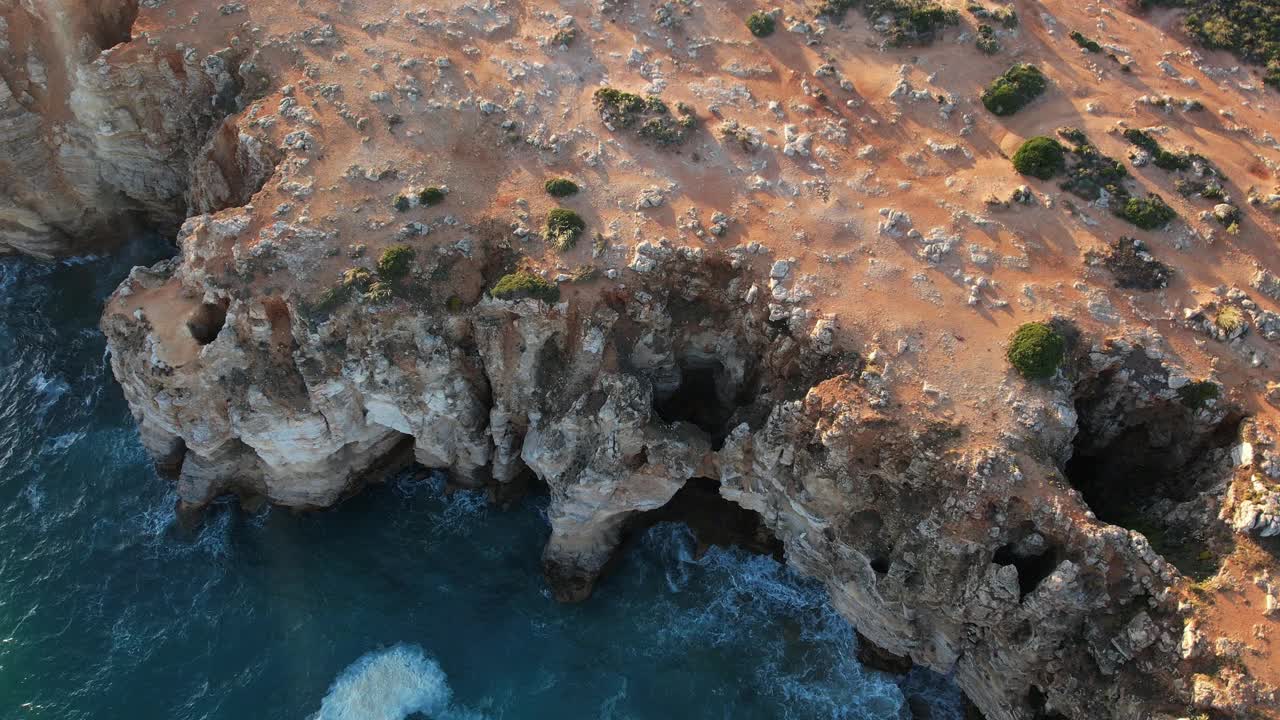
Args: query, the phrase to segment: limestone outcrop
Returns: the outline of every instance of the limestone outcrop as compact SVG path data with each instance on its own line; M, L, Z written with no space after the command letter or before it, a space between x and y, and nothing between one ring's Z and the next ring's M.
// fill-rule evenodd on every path
M410 461L448 471L453 482L509 497L532 483L550 493L544 571L558 599L586 599L629 533L666 514L689 486L757 515L747 528L799 570L825 584L836 607L880 650L951 675L989 719L1276 717L1271 651L1235 652L1226 632L1267 634L1252 623L1275 607L1273 535L1280 460L1268 405L1274 352L1271 217L1251 205L1231 227L1197 224L1194 193L1175 196L1173 177L1131 178L1163 190L1185 219L1163 231L1145 228L1142 246L1161 259L1161 282L1131 289L1097 253L1136 230L1097 200L1015 174L1008 161L1023 134L1053 133L1065 102L1083 102L1077 135L1122 158L1120 123L1165 123L1161 138L1220 139L1213 163L1234 179L1266 172L1270 119L1243 80L1218 86L1209 66L1184 67L1231 128L1194 124L1171 104L1136 103L1095 79L1123 71L1063 52L1053 25L1085 27L1094 10L1056 2L999 41L1024 60L1044 54L1052 94L1008 124L965 95L1005 70L992 59L930 65L932 54L869 45L850 24L789 1L776 14L787 32L757 39L725 3L598 3L574 11L540 0L427 5L407 11L391 1L0 3L0 247L49 257L79 250L130 217L177 236L178 257L133 272L109 300L102 319L113 367L148 449L175 478L182 505L194 510L227 493L301 509L329 507ZM1003 343L1021 323L1044 320L1065 339L1066 357L1041 378L1025 379L1005 363ZM1157 67L1164 31L1137 19L1107 24L1138 57L1123 68ZM1187 87L1153 73L1153 94Z
M182 260L136 271L114 296L104 320L115 369L152 451L179 466L179 494L194 506L230 491L297 507L326 507L391 465L410 459L449 470L460 484L509 483L528 471L547 485L552 497L544 565L553 590L563 600L584 599L630 528L696 477L716 480L725 499L756 512L784 547L787 562L826 584L837 607L877 646L953 676L990 719L1038 718L1047 706L1067 717L1145 718L1186 691L1179 683L1179 572L1138 533L1097 522L1079 494L1067 486L1054 458L1070 457L1079 419L1053 409L1091 392L1092 436L1078 451L1104 447L1123 432L1126 417L1146 428L1158 415L1181 442L1222 428L1225 407L1192 412L1168 389L1171 372L1130 341L1080 348L1073 381L1019 401L1027 424L999 445L973 444L962 427L899 408L885 388L877 362L838 340L831 320L798 315L770 322L771 309L752 288L762 279L711 256L681 247L639 279L591 304L483 297L469 310L449 312L357 305L325 315L292 294L245 296L220 285L208 264L218 246L250 220L235 211L189 221L181 234ZM500 248L482 243L420 259L426 276L488 267ZM1190 496L1220 499L1233 473L1206 472ZM225 320L212 328L203 314L209 306L224 308Z
M174 232L191 209L202 212L244 203L265 178L262 167L271 164L271 158L236 142L234 127L214 133L228 113L236 111L254 85L241 75L244 56L231 46L207 55L195 49L156 48L143 41L130 42L138 0L50 0L37 3L0 2L0 251L50 257L100 250L141 231Z

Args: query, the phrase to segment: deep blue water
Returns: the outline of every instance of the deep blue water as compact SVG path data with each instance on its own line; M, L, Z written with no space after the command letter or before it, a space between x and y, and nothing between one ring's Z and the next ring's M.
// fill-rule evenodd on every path
M405 717L534 719L623 718L897 718L905 700L894 680L857 665L853 631L829 608L822 591L767 558L716 549L695 560L684 527L659 524L630 547L619 567L584 605L564 606L552 601L540 576L539 555L548 531L538 498L508 512L489 508L477 493L446 493L439 477L409 471L329 512L301 515L275 509L249 516L227 503L215 506L198 530L176 525L172 487L153 472L107 364L104 339L96 329L101 303L133 264L153 261L167 250L154 243L136 245L112 259L87 258L51 265L16 259L0 260L0 718L398 720ZM930 695L935 719L955 718L959 695L938 678L918 673L908 684Z

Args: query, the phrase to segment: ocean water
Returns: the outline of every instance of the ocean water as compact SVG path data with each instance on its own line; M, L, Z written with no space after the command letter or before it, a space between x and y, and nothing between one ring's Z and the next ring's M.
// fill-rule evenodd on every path
M717 548L696 559L687 528L659 524L630 545L617 569L585 604L564 607L551 599L540 576L539 555L548 532L542 499L532 498L513 510L498 511L473 492L447 492L441 476L411 470L331 511L302 515L276 509L249 516L229 503L215 505L197 529L177 525L171 486L153 472L107 364L104 339L96 328L101 303L133 264L149 262L169 252L159 243L138 243L112 259L86 258L49 265L18 259L0 260L0 719L180 719L193 718L323 720L479 719L900 718L910 693L938 720L958 719L959 693L942 678L919 672L902 682L858 666L854 632L830 609L821 590L768 558Z

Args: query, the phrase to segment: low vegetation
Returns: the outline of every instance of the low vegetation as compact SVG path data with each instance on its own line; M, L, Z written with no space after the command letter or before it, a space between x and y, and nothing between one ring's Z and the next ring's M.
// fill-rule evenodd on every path
M1178 394L1183 405L1193 410L1198 410L1204 408L1212 401L1217 399L1220 395L1220 388L1216 383L1207 380L1189 383L1179 388Z
M1154 6L1181 7L1189 10L1182 21L1187 32L1209 48L1228 50L1244 60L1263 66L1264 82L1280 90L1280 3L1275 0L1131 0L1143 9Z
M1019 23L1017 14L1012 6L1002 5L990 10L981 4L970 2L965 9L977 19L994 22L1008 29L1016 28Z
M1119 216L1142 229L1151 230L1162 228L1178 216L1176 212L1157 194L1151 193L1145 198L1131 197L1123 204L1118 212Z
M1095 41L1087 37L1078 31L1072 31L1069 35L1070 39L1083 49L1092 53L1097 53L1102 51L1101 45Z
M683 103L677 105L677 113L672 113L665 103L656 96L644 97L605 86L594 93L594 104L601 118L611 129L626 128L636 128L639 135L663 145L674 145L683 142L697 123L693 108Z
M438 187L431 186L423 189L419 192L419 201L422 206L431 206L436 205L444 201L445 197L445 191Z
M1045 136L1036 136L1025 141L1014 154L1012 161L1015 168L1019 173L1045 180L1049 179L1062 172L1065 167L1065 150L1061 144L1053 138Z
M976 37L976 45L979 50L984 53L990 55L998 53L1000 49L1000 45L994 34L994 30L990 25L983 23L978 26Z
M930 44L944 28L959 24L959 13L932 0L840 0L823 0L819 7L819 15L840 19L852 8L860 6L865 16L872 20L876 29L886 36L888 45L899 47Z
M377 273L383 280L394 281L406 276L410 271L415 254L414 250L406 245L397 245L388 248L381 254L377 262Z
M547 193L553 197L560 198L571 196L579 192L579 186L571 180L566 178L554 178L546 181L544 188Z
M999 116L1007 116L1017 112L1043 93L1047 86L1047 81L1044 75L1036 66L1029 64L1017 64L997 78L985 89L981 96L982 103L992 113Z
M773 33L775 29L775 21L772 15L761 11L755 11L746 19L746 24L751 33L757 37L767 37Z
M535 298L551 304L558 302L560 295L558 286L527 270L521 270L505 275L498 280L490 291L491 296L498 299L506 299Z
M1191 164L1191 156L1185 153L1175 154L1163 149L1155 138L1145 131L1134 128L1125 129L1123 134L1124 138L1134 145L1148 152L1152 157L1152 161L1156 166L1169 171L1178 171L1190 168Z
M585 222L576 212L563 208L555 208L548 215L543 235L545 240L558 250L565 251L575 246L578 239L585 228Z
M1044 379L1053 376L1061 364L1065 355L1066 343L1062 335L1046 324L1038 322L1030 322L1022 325L1017 329L1011 339L1006 355L1007 360L1026 379Z
M1091 251L1087 254L1087 259L1092 263L1099 263L1111 271L1117 288L1140 290L1153 290L1167 287L1172 271L1170 267L1156 259L1147 249L1141 240L1123 236L1112 242L1106 253Z

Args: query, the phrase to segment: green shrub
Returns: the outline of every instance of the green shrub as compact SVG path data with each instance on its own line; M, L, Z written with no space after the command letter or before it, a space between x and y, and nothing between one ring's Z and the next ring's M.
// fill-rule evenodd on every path
M377 273L384 280L396 280L407 275L411 267L415 254L414 250L406 245L397 245L385 249L377 261Z
M1104 190L1121 203L1128 199L1129 192L1122 183L1129 176L1126 167L1121 163L1103 154L1086 140L1072 148L1066 179L1059 187L1089 201L1099 200Z
M655 140L662 144L676 144L683 141L696 122L692 107L681 102L677 107L681 117L675 118L662 100L654 95L645 98L608 87L597 89L594 95L594 104L602 120L613 128L630 128L640 123L638 132L641 136Z
M558 286L527 270L522 270L505 275L497 281L489 293L493 298L503 299L535 298L551 304L558 302L560 295Z
M605 121L621 127L627 127L635 123L638 117L647 110L656 108L650 101L641 96L608 87L598 88L593 97L596 107ZM656 105L661 105L661 111L665 113L665 106L658 100Z
M1178 389L1178 394L1182 403L1187 407L1193 410L1197 410L1206 406L1210 400L1216 400L1220 395L1220 388L1215 382L1205 380L1187 384Z
M991 55L998 53L1000 49L1000 45L995 37L993 28L989 25L984 23L979 25L977 29L976 42L977 48L983 53Z
M1012 161L1015 168L1019 173L1042 179L1050 179L1065 168L1064 147L1054 139L1046 136L1036 136L1025 141L1014 154Z
M1163 228L1176 217L1176 212L1164 202L1162 198L1155 194L1150 194L1145 198L1130 197L1120 210L1119 216L1138 227L1147 230Z
M377 281L372 284L364 294L365 301L375 304L382 304L390 301L394 293L392 286L388 283L383 281Z
M1044 92L1048 82L1044 75L1036 66L1029 64L1017 64L993 81L981 95L982 104L992 113L1001 116L1010 115L1018 111Z
M837 19L842 18L846 11L860 4L866 16L874 20L888 39L888 44L898 47L932 42L937 33L947 26L959 24L959 13L943 6L933 0L865 0L860 3L856 0L825 0L819 5L818 14L832 17ZM882 27L878 24L881 18L888 18L888 24Z
M579 215L571 210L563 208L555 208L548 215L544 232L544 239L559 250L564 251L572 248L585 228L585 223Z
M402 194L396 196L393 201L393 207L400 212L407 212L411 207L411 199L407 196Z
M351 296L352 292L351 288L344 284L326 289L320 296L313 307L314 311L320 315L327 315L339 306L346 302Z
M1029 379L1042 379L1051 377L1062 363L1065 353L1065 339L1045 323L1031 322L1022 325L1017 329L1012 337L1005 357L1020 374Z
M1129 142L1149 152L1154 153L1160 149L1158 142L1146 132L1135 128L1129 128L1124 131L1123 136Z
M983 6L975 2L971 2L966 7L967 11L980 19L994 21L1009 29L1017 28L1018 24L1018 18L1015 10L1009 6L998 6L993 10L989 10Z
M771 14L760 11L756 11L747 18L746 24L751 33L757 37L766 37L772 34L775 29L775 21Z
M1208 47L1226 49L1246 61L1265 66L1264 82L1280 89L1280 4L1274 0L1137 0L1140 7L1147 8L1153 6L1175 6L1189 10L1182 21L1186 31Z
M445 193L441 188L432 186L425 188L419 192L419 201L422 206L431 206L436 205L444 201L445 197Z
M1072 31L1069 36L1078 46L1089 52L1096 53L1102 50L1100 44L1077 31Z
M544 186L545 191L550 195L557 198L561 198L573 195L579 191L579 187L572 180L565 178L554 178L547 181Z
M354 288L360 290L364 290L374 282L374 276L367 269L360 267L351 268L344 272L342 280L342 286L348 288Z
M1150 153L1153 159L1153 164L1162 169L1170 171L1178 171L1187 169L1191 167L1191 156L1184 153L1177 154L1164 150L1150 134L1138 129L1131 128L1122 133L1126 140Z
M1215 317L1214 322L1220 329L1229 334L1239 331L1245 325L1245 319L1243 313L1237 308L1233 306L1227 306L1217 313Z

